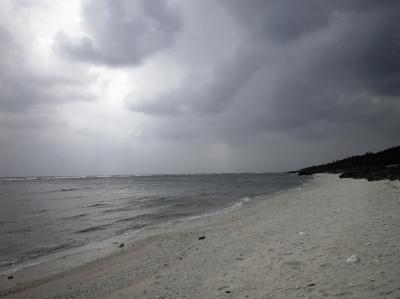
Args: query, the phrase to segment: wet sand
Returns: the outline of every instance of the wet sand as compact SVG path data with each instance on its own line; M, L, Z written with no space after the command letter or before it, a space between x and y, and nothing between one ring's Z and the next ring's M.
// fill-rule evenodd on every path
M254 201L244 204L242 208L223 215L207 217L171 225L149 237L127 243L119 250L118 245L106 256L79 266L82 255L74 255L25 269L12 274L13 278L8 280L8 275L0 276L0 297L11 298L300 298L400 298L400 182L341 179L334 175L318 175L300 190L277 194L260 201ZM349 259L354 254L356 258Z

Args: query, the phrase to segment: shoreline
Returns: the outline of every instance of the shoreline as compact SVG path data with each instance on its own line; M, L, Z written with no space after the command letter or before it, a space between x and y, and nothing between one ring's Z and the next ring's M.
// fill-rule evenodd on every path
M220 216L234 211L238 209L242 208L243 204L247 204L251 201L265 200L277 194L302 190L303 185L309 181L306 180L296 187L255 196L239 198L228 206L219 208L213 211L166 221L166 222L149 225L145 227L93 242L58 250L51 251L31 258L21 259L21 261L11 262L7 263L3 262L7 266L0 266L0 277L6 275L11 275L16 272L33 267L39 266L43 264L57 264L57 260L66 259L63 263L74 265L64 269L69 269L87 263L96 259L104 257L118 251L118 246L123 243L133 242L150 236L159 234L172 226L179 225L199 219L203 218ZM39 178L25 178L22 180L30 180ZM76 259L82 260L77 264ZM82 177L72 177L73 179ZM71 177L64 177L70 179Z
M16 272L10 281L5 275L0 276L0 297L13 298L38 298L42 297L77 298L162 298L213 298L217 297L260 298L267 296L290 298L299 296L332 296L374 298L385 295L389 298L400 296L400 236L400 184L396 182L371 182L340 179L334 175L318 175L302 186L304 190L292 190L268 196L267 200L253 201L222 215L206 216L192 220L168 225L148 237L127 242L122 249L115 249L108 255L80 264L76 256L39 265ZM359 263L347 263L346 259L355 254L359 258ZM66 267L66 263L75 261L77 266Z
M0 236L1 242L0 275L6 271L11 273L13 268L21 268L61 256L89 250L93 247L110 247L114 239L118 242L124 242L126 238L131 239L131 234L136 240L136 235L146 235L151 231L170 222L183 220L208 214L220 214L238 207L243 204L246 197L254 198L264 194L292 188L310 179L283 173L267 173L265 174L236 174L222 175L160 176L154 178L131 176L126 178L114 177L90 177L71 179L41 179L34 182L12 182L2 183L1 188L3 192L0 198L4 208L0 212ZM7 196L10 191L13 197Z

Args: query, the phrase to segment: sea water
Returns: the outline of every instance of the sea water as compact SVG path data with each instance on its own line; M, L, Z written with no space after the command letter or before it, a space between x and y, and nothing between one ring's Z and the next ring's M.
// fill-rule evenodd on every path
M308 179L294 174L278 173L244 173L240 174L169 175L130 176L44 177L16 178L0 178L0 270L40 257L72 248L76 248L139 230L156 228L170 221L183 221L236 209L253 200L262 200L262 195L299 188Z

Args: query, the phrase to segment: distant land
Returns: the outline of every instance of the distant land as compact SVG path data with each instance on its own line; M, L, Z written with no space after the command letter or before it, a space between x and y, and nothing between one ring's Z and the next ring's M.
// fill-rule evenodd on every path
M310 175L318 173L329 173L340 174L340 178L345 178L366 179L369 181L386 180L384 179L393 180L400 180L400 146L396 146L376 153L368 152L363 155L354 156L350 157L330 163L321 165L308 167L294 172L300 175Z

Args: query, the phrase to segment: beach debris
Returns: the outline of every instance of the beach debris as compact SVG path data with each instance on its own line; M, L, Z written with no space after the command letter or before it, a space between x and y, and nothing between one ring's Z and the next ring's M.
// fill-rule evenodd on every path
M348 258L347 258L346 262L349 263L357 263L359 262L359 258L355 255L352 255Z
M122 248L126 245L123 243L122 243L117 247Z
M13 276L8 276L7 279L10 280L14 278Z
M207 237L203 235L203 236L198 237L198 240L203 240Z
M225 293L230 294L232 292L229 290L225 290Z
M306 286L310 287L315 286L315 283L311 283Z
M301 231L297 233L301 236L305 236L307 234L305 232Z

